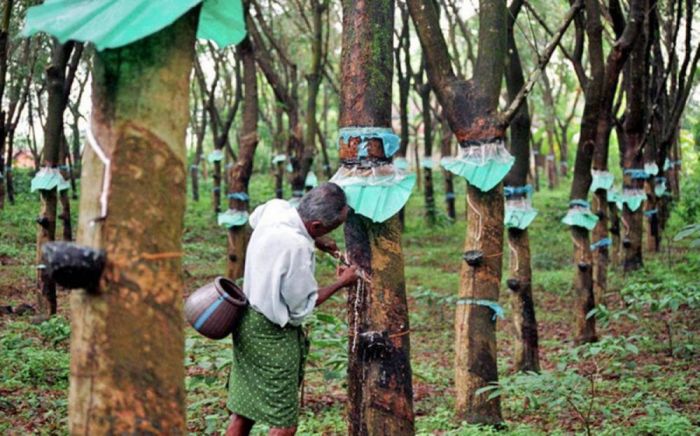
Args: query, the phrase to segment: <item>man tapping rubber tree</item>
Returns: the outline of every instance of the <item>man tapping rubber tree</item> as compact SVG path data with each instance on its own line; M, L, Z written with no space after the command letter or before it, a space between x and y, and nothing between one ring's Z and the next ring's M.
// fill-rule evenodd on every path
M299 408L299 391L309 345L300 325L317 305L321 304L339 290L358 281L358 272L354 266L339 272L338 280L330 286L319 288L314 277L315 263L314 247L330 253L339 252L335 242L323 236L345 223L348 211L345 194L338 185L325 183L309 191L301 200L297 210L285 200L274 199L256 208L249 220L253 232L247 249L243 289L250 304L233 336L233 358L227 406L233 414L226 435L248 435L256 421L270 425L270 435L293 435L296 431Z

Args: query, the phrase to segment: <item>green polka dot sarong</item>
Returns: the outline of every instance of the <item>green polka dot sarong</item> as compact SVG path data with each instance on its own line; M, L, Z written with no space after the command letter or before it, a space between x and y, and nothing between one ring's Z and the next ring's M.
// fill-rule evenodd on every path
M233 361L231 369L227 406L232 413L263 423L275 428L288 428L297 426L299 411L299 389L303 376L304 367L309 345L301 327L289 326L281 327L271 322L263 315L249 307L233 335Z

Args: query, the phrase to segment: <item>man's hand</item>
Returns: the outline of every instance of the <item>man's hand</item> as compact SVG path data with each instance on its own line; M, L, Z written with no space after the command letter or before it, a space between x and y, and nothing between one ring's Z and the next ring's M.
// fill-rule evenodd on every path
M315 244L318 249L327 253L334 255L339 252L338 246L334 240L326 236L322 236L315 239Z
M349 286L355 284L360 277L357 266L342 267L342 266L338 268L337 277L338 275L338 282L342 287Z

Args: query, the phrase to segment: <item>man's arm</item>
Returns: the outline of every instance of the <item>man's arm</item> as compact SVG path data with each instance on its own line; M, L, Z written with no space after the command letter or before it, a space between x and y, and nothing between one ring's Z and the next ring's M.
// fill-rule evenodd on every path
M324 302L342 288L354 284L358 280L357 269L354 265L343 270L339 276L337 281L333 284L319 289L316 304L317 307Z

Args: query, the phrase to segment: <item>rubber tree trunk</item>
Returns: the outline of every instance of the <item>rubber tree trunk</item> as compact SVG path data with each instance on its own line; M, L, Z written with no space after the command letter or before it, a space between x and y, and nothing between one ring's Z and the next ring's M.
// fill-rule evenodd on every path
M401 225L397 215L382 223L374 223L364 216L351 212L345 225L345 239L348 254L352 262L371 274L372 284L361 282L348 294L349 336L348 396L348 433L352 435L408 435L414 433L412 374L410 362L410 335L404 273L404 260L401 245ZM379 0L371 2L359 2L343 0L340 127L357 126L391 127L392 52L394 0ZM386 161L380 140L371 140L366 164L379 164ZM357 156L358 138L350 138L350 145L341 147L341 163L348 166Z
M503 243L503 192L500 184L489 192L483 192L470 184L467 194L468 224L464 248L466 262L461 266L459 297L464 304L457 304L455 322L456 337L455 346L456 417L472 423L500 424L502 420L500 398L488 399L488 395L477 395L478 390L497 382L496 326L492 309L468 301L487 300L496 303L499 297ZM505 64L507 23L506 1L502 0L480 0L479 5L479 49L473 79L467 82L456 76L451 65L447 45L441 32L436 8L433 2L421 0L408 0L408 4L427 62L426 66L430 81L452 130L461 145L503 140L505 133L496 113Z
M284 150L284 138L283 109L277 105L275 108L275 134L273 139L274 143L274 148L277 154L282 154ZM275 166L275 197L279 199L284 198L284 181L285 161L280 161Z
M409 138L408 101L411 83L410 42L410 19L408 11L404 3L399 3L401 22L401 31L398 37L398 44L394 50L395 61L396 65L399 102L400 140L399 150L396 154L395 158L407 159L408 154ZM403 230L405 226L405 208L402 208L399 213L399 219Z
M207 110L203 107L201 111L201 117L200 124L196 130L195 137L196 143L194 160L190 168L190 173L193 201L198 202L200 197L199 190L199 186L200 166L202 162L203 150L203 145L206 131L207 117Z
M212 199L212 203L213 209L215 213L221 213L221 201L222 179L222 164L223 160L220 161L214 161L213 163L212 180L213 178ZM214 149L223 151L223 149L218 147L218 144Z
M47 113L44 136L43 165L46 168L58 168L63 138L63 116L65 108L64 98L65 86L65 68L73 48L72 41L61 45L55 38L52 43L51 56L51 61L46 70L47 91L48 95ZM55 240L57 213L58 193L56 187L52 190L40 190L41 204L41 210L38 218L36 252L37 264L41 264L42 250L44 244ZM46 276L40 267L37 271L38 293L38 318L45 318L56 313L57 309L56 284L51 278Z
M243 112L243 120L240 135L240 143L237 161L230 171L229 193L243 193L248 194L248 185L253 169L253 161L258 142L257 130L258 116L258 94L254 51L250 39L246 37L237 47L237 53L243 65L243 83L244 89ZM228 234L228 264L227 273L228 277L234 280L243 277L246 251L251 231L247 224L230 228ZM249 200L229 199L229 209L241 211L248 211Z
M508 228L508 243L510 250L509 278L507 282L511 297L515 333L514 348L514 370L519 371L532 371L539 372L540 368L538 350L538 333L532 291L532 276L528 229ZM511 124L510 137L511 151L516 160L505 180L506 185L518 187L526 186L529 167L530 149L529 145L531 121L527 104L523 104ZM508 43L508 54L506 58L506 82L509 100L513 100L524 85L523 70L513 31L515 22L523 4L523 0L516 0L509 6L507 45Z
M627 108L623 127L625 138L623 142L624 148L622 159L625 172L623 183L624 189L645 190L645 179L635 178L626 173L630 170L643 170L644 162L644 139L647 123L647 101L646 96L648 92L647 69L648 50L650 47L647 43L646 32L641 32L641 36L636 39L626 66L627 70L626 92ZM623 233L623 247L624 253L623 268L625 272L641 268L643 261L642 241L644 208L640 206L636 211L632 211L626 202L622 213Z
M586 25L586 32L589 42L588 47L591 75L586 86L584 110L582 117L579 140L574 167L574 175L570 196L571 200L587 199L592 179L591 174L592 159L596 137L599 111L602 104L605 72L602 45L602 27L598 0L585 0L585 8L587 16ZM586 316L595 306L593 287L592 255L589 232L585 227L571 226L571 232L574 245L573 258L575 271L574 280L574 304L575 324L574 339L576 343L584 343L596 341L595 318Z
M309 171L313 171L313 161L316 149L316 138L318 129L317 110L317 101L322 78L323 56L323 16L328 6L329 0L313 0L310 2L311 10L311 20L313 35L311 42L311 49L312 49L310 70L306 76L307 84L307 105L305 117L305 127L302 158L300 171L305 183L306 178Z
M69 433L74 434L185 434L184 338L182 304L182 239L187 183L185 138L188 124L189 83L198 15L196 8L160 32L125 47L96 53L92 83L92 132L98 145L110 161L110 181L104 219L100 203L105 167L91 146L85 149L78 238L79 244L105 250L107 263L95 292L76 291L71 294L72 324L69 406Z
M443 168L442 172L444 181L445 199L446 210L448 217L455 221L456 217L455 197L453 175L452 173ZM449 125L445 120L440 124L442 125L441 140L441 157L448 157L452 155L452 134L450 130Z
M5 0L3 3L3 12L0 33L0 103L3 102L9 58L9 53L8 48L9 40L10 22L14 0ZM8 126L12 122L8 118L7 110L0 111L0 209L3 209L6 195L5 186L5 181L2 177L7 177L5 169L12 166L7 164L11 162L12 158L11 154L8 154L7 162L5 162L5 150Z
M419 93L421 99L421 103L423 123L424 158L428 159L432 159L433 130L430 101L431 87L427 83L420 86ZM427 224L431 226L436 224L436 214L433 181L433 173L430 165L423 166L424 195L426 218Z
M59 191L59 198L61 206L61 214L60 216L62 224L62 239L65 241L71 241L73 238L70 203L69 192L68 188L63 190ZM59 162L61 162L60 168L63 178L67 180L72 180L72 169L69 163L69 151L66 137L62 134L61 141L61 148L59 154Z

